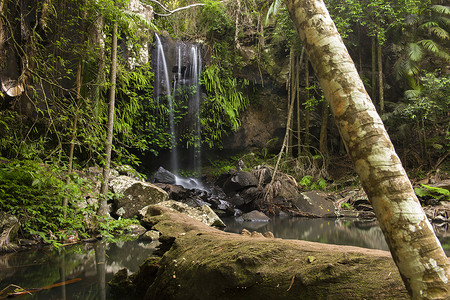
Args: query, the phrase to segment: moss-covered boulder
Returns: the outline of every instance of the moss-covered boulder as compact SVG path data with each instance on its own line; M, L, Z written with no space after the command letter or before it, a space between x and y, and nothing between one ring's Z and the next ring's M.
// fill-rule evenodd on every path
M138 272L132 280L140 283L139 294L145 299L333 299L408 299L407 293L389 252L345 246L330 245L296 240L270 239L262 237L252 237L228 233L215 229L182 214L161 206L156 205L151 208L153 216L149 218L155 229L170 242L166 246L166 251L157 262L153 257L151 270L157 270L150 280ZM145 296L141 293L146 289ZM147 286L141 284L145 281Z

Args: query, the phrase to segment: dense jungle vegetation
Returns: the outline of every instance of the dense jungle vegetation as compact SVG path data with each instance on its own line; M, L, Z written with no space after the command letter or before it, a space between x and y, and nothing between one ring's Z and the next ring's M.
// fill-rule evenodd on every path
M297 172L296 180L318 185L324 184L331 161L343 155L343 151L318 83L314 78L288 13L281 0L270 1L254 0L203 1L55 0L22 1L0 0L0 12L0 210L19 215L28 234L39 234L49 239L48 232L66 234L73 229L82 234L88 226L78 215L77 201L84 196L86 184L73 170L81 170L94 166L109 167L111 156L113 166L128 164L138 168L143 157L156 157L171 148L167 104L157 104L153 93L154 77L151 53L154 32L168 35L175 39L203 43L206 50L201 82L205 97L201 106L202 144L205 149L221 148L222 137L239 130L241 113L259 101L257 92L265 88L263 83L242 76L241 69L252 63L262 82L270 82L280 90L280 99L293 108L293 117L286 127L291 128L286 144L284 171ZM384 0L370 1L340 0L325 2L397 149L405 167L416 177L436 178L449 171L450 129L450 7L440 0ZM257 163L268 161L274 164L274 152L260 148L252 158ZM187 131L181 147L192 145ZM142 5L144 13L132 9L129 3ZM86 214L94 215L98 207L84 208ZM226 167L234 162L213 162L217 167ZM279 74L283 69L287 70L284 77Z

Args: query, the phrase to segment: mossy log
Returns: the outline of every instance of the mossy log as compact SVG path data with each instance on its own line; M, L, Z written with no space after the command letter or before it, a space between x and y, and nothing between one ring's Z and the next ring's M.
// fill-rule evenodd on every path
M150 208L144 220L147 225L161 232L162 241L169 241L168 249L158 261L148 259L147 266L141 266L141 271L131 277L135 285L135 291L142 296L145 291L144 299L312 299L409 299L408 295L389 252L355 247L331 245L295 240L289 240L247 236L223 232L170 209L155 205ZM141 282L146 282L148 286L143 286Z

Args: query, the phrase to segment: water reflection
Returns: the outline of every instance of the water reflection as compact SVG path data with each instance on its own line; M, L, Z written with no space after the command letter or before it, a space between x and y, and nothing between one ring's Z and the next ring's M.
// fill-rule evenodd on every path
M82 279L77 282L36 292L33 296L24 296L20 299L108 299L107 283L118 270L126 268L132 272L136 272L143 261L150 256L158 244L157 242L126 241L115 244L98 243L94 244L80 244L52 250L48 249L16 253L0 256L0 291L11 283L24 288L42 288L56 283L78 278Z
M317 242L341 245L349 245L372 249L389 250L381 230L376 221L351 219L327 219L321 218L317 219L299 218L285 218L275 217L269 222L260 223L258 222L238 222L233 218L227 218L223 220L227 226L225 231L238 233L245 229L262 233L269 231L273 232L275 237L289 239L296 239ZM450 237L450 229L446 226L441 226L433 225L436 233L442 244L448 257L450 254Z
M65 247L58 250L47 249L17 253L0 256L0 290L11 284L15 284L24 288L41 288L57 283L80 278L81 280L73 283L36 292L33 296L24 296L20 299L102 299L110 299L107 283L118 270L126 268L132 272L137 272L140 264L153 253L158 243L141 242L137 240L111 244L98 243L94 244L82 244ZM383 234L375 221L360 221L353 219L317 219L295 218L274 218L269 222L260 223L252 222L237 222L232 218L224 220L227 225L225 231L239 233L243 228L263 233L271 230L277 238L298 239L326 243L357 246L376 249L388 250ZM435 230L447 254L450 255L450 231L447 225L435 226Z

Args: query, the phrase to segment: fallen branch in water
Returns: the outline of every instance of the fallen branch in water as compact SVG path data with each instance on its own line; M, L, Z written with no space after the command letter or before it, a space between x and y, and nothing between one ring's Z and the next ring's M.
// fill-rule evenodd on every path
M40 288L25 289L19 286L12 284L8 285L6 288L1 291L0 292L0 299L13 298L25 295L32 295L32 293L50 289L52 288L61 286L81 281L81 278L76 278L74 279L69 280L62 282L56 283L51 285ZM20 290L15 292L9 293L5 292L11 287L13 287Z

